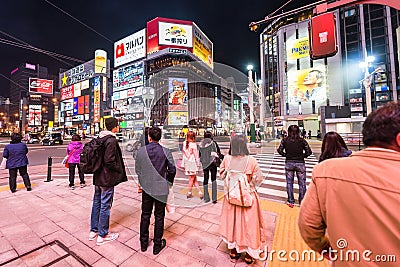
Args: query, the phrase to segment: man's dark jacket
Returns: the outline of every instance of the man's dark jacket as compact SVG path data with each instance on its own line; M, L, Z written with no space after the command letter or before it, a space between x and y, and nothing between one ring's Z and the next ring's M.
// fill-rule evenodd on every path
M172 185L176 174L176 169L173 157L171 152L169 149L162 146L156 142L152 142L147 145L139 149L136 159L135 168L136 173L138 176L139 182L144 191L149 195L154 196L159 196L168 195L169 191L168 184Z
M28 159L26 155L28 153L28 149L25 143L20 142L18 143L11 143L5 146L3 154L3 158L7 158L6 167L8 169L18 168L23 166L27 166L28 164Z
M94 173L93 178L93 184L97 186L108 187L112 187L118 185L119 183L127 181L127 177L120 147L119 148L118 142L115 136L109 135L99 139L104 142L104 146L103 163L101 168Z

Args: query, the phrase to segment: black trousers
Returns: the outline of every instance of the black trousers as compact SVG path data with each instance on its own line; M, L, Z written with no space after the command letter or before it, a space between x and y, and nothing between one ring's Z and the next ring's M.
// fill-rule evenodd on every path
M80 180L80 184L85 184L84 175L84 174L81 169L78 163L69 163L69 187L74 186L75 168L76 167L78 168L78 172Z
M27 166L21 166L21 167L9 169L9 185L10 189L12 192L16 191L16 185L17 187L16 181L17 177L17 173L19 170L19 173L23 179L24 184L26 188L32 187L31 186L31 185L28 173L27 172Z
M165 209L168 196L167 195L163 196L157 196L156 198L149 195L143 189L142 196L142 209L140 227L140 242L144 244L148 244L149 236L149 232L150 218L152 213L153 203L155 208L154 211L155 220L154 231L154 245L159 246L161 245L161 241L163 236L164 226Z
M217 199L217 185L216 180L217 172L217 168L212 162L207 168L203 169L204 179L203 185L204 189L204 199L206 202L210 201L210 198L208 190L208 186L209 176L211 172L212 190L212 201L216 201Z

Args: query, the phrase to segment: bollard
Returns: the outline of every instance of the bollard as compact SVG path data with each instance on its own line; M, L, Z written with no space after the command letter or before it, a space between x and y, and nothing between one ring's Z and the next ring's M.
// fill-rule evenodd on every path
M47 176L47 180L43 181L45 182L49 182L52 181L51 175L52 163L52 157L48 157L48 165Z

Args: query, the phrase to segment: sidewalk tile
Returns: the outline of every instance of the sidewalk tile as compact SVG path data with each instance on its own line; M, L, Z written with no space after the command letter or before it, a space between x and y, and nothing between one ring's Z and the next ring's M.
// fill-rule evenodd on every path
M180 235L188 229L191 228L187 225L185 225L177 222L168 227L165 227L165 229L174 233Z
M94 250L84 244L80 242L78 242L70 247L70 250L74 252L75 253L86 262L91 265L92 265L96 262L102 258L103 257ZM94 243L96 243L96 241L91 241Z
M118 265L125 261L127 259L135 253L135 251L129 247L119 242L118 238L117 240L108 243L103 245L94 247L95 252L96 251L105 258L112 262L113 264Z
M12 259L18 257L18 253L13 249L6 251L0 253L0 264L7 261ZM9 266L13 266L12 263L14 262L11 262ZM22 261L21 262L22 264Z
M210 247L217 248L221 240L219 236L215 235L194 228L190 228L182 234L182 236L190 239L195 240L206 245Z
M45 244L39 237L32 232L32 233L25 235L18 234L17 236L18 237L13 239L9 239L10 242L13 247L17 252L20 255L30 251Z
M202 246L197 248L197 249L193 248L189 250L188 255L189 255L206 263L213 266L235 266L235 263L231 262L228 253L224 253L213 248L206 246Z
M43 237L42 239L47 243L49 243L55 240L58 240L65 245L65 246L70 247L78 242L79 242L76 238L67 232L61 229L59 231L55 232Z
M203 267L207 264L195 258L189 256L183 253L172 248L166 248L164 252L158 257L157 256L156 261L166 266L182 266L199 267Z
M9 241L3 236L1 237L0 238L0 253L2 253L8 251L12 249L12 247Z
M60 230L59 226L54 223L48 219L46 218L34 223L29 225L29 226L33 232L35 232L39 237L43 237L50 234Z
M204 221L188 216L184 216L178 221L179 223L187 225L191 227L192 228L196 228L205 231L211 227L212 223Z
M138 233L137 235L133 237L124 243L124 244L128 246L132 249L136 251L139 251L140 249L140 236ZM151 242L150 240L149 244L149 246Z
M94 264L93 265L92 267L109 267L118 266L114 264L108 260L104 258L102 258ZM133 264L132 266L134 266Z
M51 247L47 246L44 247L25 256L21 258L25 263L28 266L41 266L51 262L56 259L60 257Z
M163 267L166 265L163 265L149 258L138 252L137 252L119 266L122 267L144 266L159 267Z
M18 259L5 265L2 265L2 267L29 267L31 266L27 266L21 259Z

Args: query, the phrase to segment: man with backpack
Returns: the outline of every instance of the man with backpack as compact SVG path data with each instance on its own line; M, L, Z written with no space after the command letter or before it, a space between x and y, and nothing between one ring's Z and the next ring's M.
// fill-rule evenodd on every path
M164 221L166 204L169 192L169 186L172 186L176 173L176 169L173 157L171 151L159 144L162 134L162 130L156 126L148 129L149 144L141 148L138 152L135 164L135 170L143 190L142 195L142 210L140 226L140 235L141 251L143 252L147 250L149 239L149 231L150 219L154 205L155 206L154 213L155 218L153 246L153 254L156 255L166 246L166 240L162 239L164 228Z
M112 205L114 193L114 187L120 183L127 181L127 177L121 151L115 133L119 132L119 121L115 118L105 118L105 125L107 130L101 131L99 137L96 141L100 145L96 147L95 156L97 154L101 163L99 167L93 169L93 183L95 187L91 217L91 225L90 229L89 240L94 240L97 236L97 245L101 245L112 241L118 238L119 234L108 232L109 224L110 210ZM84 156L86 150L84 149L81 158Z

